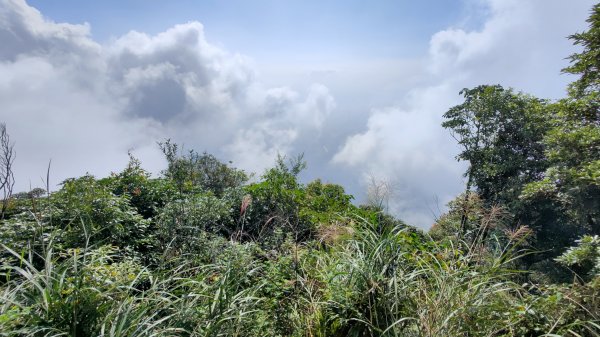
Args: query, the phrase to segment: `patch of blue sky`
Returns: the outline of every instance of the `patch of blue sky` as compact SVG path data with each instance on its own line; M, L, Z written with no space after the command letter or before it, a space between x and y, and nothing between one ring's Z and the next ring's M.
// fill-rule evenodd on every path
M204 1L182 0L176 1L118 0L94 1L64 0L32 0L28 3L37 8L47 17L57 22L83 23L88 22L91 26L93 38L100 42L106 42L133 30L151 34L159 33L177 24L198 20L204 25L207 39L231 52L238 52L264 62L286 60L290 61L329 62L378 58L408 58L423 55L427 49L430 36L441 29L461 22L469 3L464 0L403 0L389 1L341 0L333 1L323 0L287 1L265 0L246 1L242 0L210 0Z

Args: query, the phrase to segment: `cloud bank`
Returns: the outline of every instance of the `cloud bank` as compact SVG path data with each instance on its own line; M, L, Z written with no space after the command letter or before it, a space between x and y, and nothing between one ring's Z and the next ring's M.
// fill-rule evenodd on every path
M155 36L133 31L104 46L90 39L90 26L56 23L43 17L37 10L18 0L2 0L0 8L0 40L4 46L0 55L0 96L3 102L2 120L10 124L10 131L18 138L18 150L26 160L19 163L20 177L33 176L45 166L42 162L28 160L32 154L53 158L55 170L61 177L82 174L81 167L93 168L94 173L105 173L123 159L128 150L149 154L149 161L157 161L156 141L168 137L200 150L207 149L247 169L260 171L272 163L277 152L286 153L298 138L315 135L336 105L326 87L316 84L309 87L303 95L289 88L265 88L256 80L255 71L244 56L228 53L207 42L202 24L195 22L181 24ZM163 163L149 163L155 168Z
M52 183L89 172L102 176L125 165L128 151L133 151L151 171L158 172L165 166L155 142L168 138L200 151L208 151L240 168L259 173L272 164L277 153L292 155L306 151L310 169L306 177L320 177L345 185L361 199L369 174L392 182L396 192L390 202L390 210L410 223L427 228L432 222L432 214L461 190L463 166L453 160L458 150L446 131L440 127L442 113L459 101L458 92L461 88L488 83L499 83L546 97L560 97L568 78L559 76L559 72L572 49L565 36L583 28L590 2L488 0L483 2L486 15L483 25L474 29L451 27L432 35L428 55L418 62L411 62L410 81L419 85L409 90L391 93L378 91L373 79L389 77L393 70L375 66L369 79L364 79L364 72L326 72L316 69L310 73L323 79L322 83L309 83L302 87L271 87L264 85L252 60L245 56L229 52L207 41L202 23L192 22L177 25L154 36L132 31L105 44L99 44L91 38L89 24L55 23L21 0L0 0L0 121L6 122L17 149L16 173L20 190L40 185L48 160L52 158ZM347 115L349 106L360 100L369 101L369 95L389 96L390 106L359 106L363 114ZM334 96L333 91L344 93L364 92L365 97Z
M559 77L560 70L567 64L564 59L572 49L571 43L564 37L582 28L588 10L592 5L592 1L568 2L535 0L531 1L491 0L484 2L487 17L481 28L469 30L457 27L452 27L432 35L423 80L428 83L409 90L402 104L385 108L372 109L365 130L347 137L344 144L332 159L334 163L351 166L363 174L363 181L369 181L373 173L377 179L386 180L397 190L390 202L391 211L412 223L423 225L429 223L444 205L463 189L464 183L460 176L466 167L452 160L460 150L448 133L441 129L442 115L450 107L460 102L459 92L462 88L485 84L499 84L545 97L556 98L563 96L568 77Z

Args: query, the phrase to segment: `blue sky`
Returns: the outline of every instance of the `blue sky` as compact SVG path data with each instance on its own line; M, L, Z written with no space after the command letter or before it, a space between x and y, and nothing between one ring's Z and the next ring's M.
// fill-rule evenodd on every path
M337 61L350 58L385 58L418 56L427 50L429 37L434 33L448 26L461 22L466 16L466 9L462 1L442 1L436 0L414 1L366 1L362 0L338 1L283 1L269 0L247 1L240 0L228 1L219 0L205 1L92 1L84 2L72 0L44 1L37 0L28 2L47 16L58 22L82 23L87 21L92 27L92 36L99 41L105 41L122 35L131 30L143 31L149 34L157 34L177 24L192 21L198 21L204 24L209 40L231 51L239 52L262 60L279 58L308 59L315 61Z
M0 0L0 122L5 122L17 149L17 190L41 185L48 162L52 158L51 185L87 172L101 177L125 167L129 150L142 161L144 167L156 175L166 166L156 142L168 138L201 152L205 151L257 175L273 164L277 153L293 156L304 152L309 167L301 176L305 182L317 178L342 185L361 202L367 201L370 182L384 183L390 187L389 211L411 224L427 229L444 209L444 205L463 190L465 164L454 160L459 148L441 124L443 113L460 101L459 90L482 84L499 84L552 100L565 96L565 87L573 78L560 72L569 62L564 58L577 50L565 37L584 29L593 0L559 0L289 1L260 0L150 1Z

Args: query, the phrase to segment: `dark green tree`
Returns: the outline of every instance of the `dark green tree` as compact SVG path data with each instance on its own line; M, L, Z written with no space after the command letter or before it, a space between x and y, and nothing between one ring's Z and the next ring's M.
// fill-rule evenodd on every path
M563 72L581 76L569 86L571 96L578 98L591 94L597 95L600 84L600 4L597 4L592 8L590 16L587 20L589 27L587 31L569 36L575 45L579 45L583 47L583 51L572 54L569 58L572 64L563 70Z
M590 27L587 31L570 36L574 44L583 46L582 52L571 55L571 65L562 71L580 76L570 85L569 96L551 106L552 127L547 133L544 140L549 166L542 179L528 185L521 198L525 200L537 200L541 199L552 200L559 208L564 218L564 225L576 226L578 233L600 233L600 96L599 89L600 79L598 71L600 63L600 4L594 6L588 21Z
M524 185L540 178L546 167L544 148L542 141L548 125L544 110L546 102L522 93L516 93L511 89L505 89L498 85L483 85L470 89L463 89L461 93L465 99L463 103L453 107L444 114L445 122L441 125L451 131L453 136L464 149L456 158L470 163L465 174L467 178L465 199L474 186L486 204L502 204L515 211L519 206L518 198ZM468 214L463 214L460 227L464 232Z

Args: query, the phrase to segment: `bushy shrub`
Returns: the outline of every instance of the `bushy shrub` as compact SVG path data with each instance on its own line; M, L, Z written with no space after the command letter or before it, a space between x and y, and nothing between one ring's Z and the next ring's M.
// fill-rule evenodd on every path
M45 220L53 227L61 231L60 238L65 247L84 247L92 245L103 245L108 244L135 251L144 251L153 244L152 234L148 232L149 222L137 213L136 209L130 205L130 200L128 195L115 196L108 187L99 183L93 176L87 175L80 178L66 180L61 189L50 196L48 216Z
M107 186L114 195L119 196L127 196L130 205L134 207L140 215L147 219L156 216L158 209L162 208L165 204L175 196L175 186L169 181L165 179L152 179L149 173L142 168L140 162L130 154L130 160L126 168L121 172L117 174L112 174L110 177L100 180L100 184Z
M161 210L156 219L157 233L161 246L163 250L168 249L176 254L187 253L192 253L197 250L201 243L200 236L205 232L217 233L226 236L230 235L235 227L236 220L232 215L234 205L230 204L227 199L221 199L216 197L210 193L187 196L183 199L174 200L166 204Z
M197 191L211 192L219 197L226 189L239 187L247 181L248 177L244 171L233 168L221 162L214 156L207 153L199 154L193 150L188 151L187 155L180 154L180 147L169 140L158 144L168 162L168 168L163 172L166 178L173 182L181 193L188 192L199 192Z

